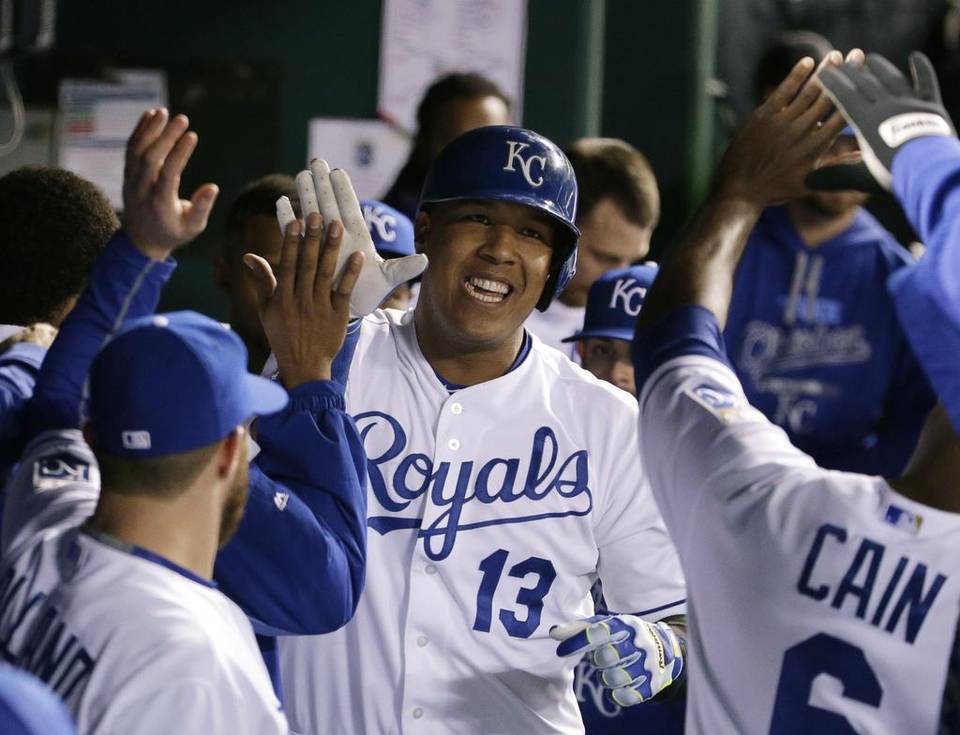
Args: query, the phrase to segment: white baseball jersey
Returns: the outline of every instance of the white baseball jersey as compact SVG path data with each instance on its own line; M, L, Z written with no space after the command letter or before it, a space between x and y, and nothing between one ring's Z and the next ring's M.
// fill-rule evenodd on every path
M631 396L594 378L534 338L527 357L504 377L449 392L418 349L412 312L377 311L363 322L347 390L347 408L356 420L369 459L367 581L355 618L339 631L320 637L280 639L281 668L291 728L305 735L383 733L417 735L581 733L583 729L572 685L575 658L558 658L549 627L593 614L590 588L600 574L610 609L638 612L653 620L684 612L685 591L679 563L643 475L636 449L637 408Z
M32 444L6 489L2 563L0 567L0 641L5 659L43 679L67 704L81 733L120 735L191 735L288 733L288 728L258 650L251 626L243 612L208 582L144 550L129 548L113 538L80 529L80 524L94 511L100 487L97 464L78 431L47 432Z
M690 588L690 621L687 733L881 733L918 735L936 732L950 656L957 626L960 594L960 516L915 503L894 491L882 478L824 470L789 443L785 433L748 405L740 384L728 366L708 356L683 356L667 361L646 380L640 397L642 456L665 519L678 548Z
M576 342L565 343L561 341L584 328L585 307L572 307L555 300L545 312L534 310L527 319L524 325L530 333L539 338L543 343L560 351L570 359L579 365L580 359L576 349Z

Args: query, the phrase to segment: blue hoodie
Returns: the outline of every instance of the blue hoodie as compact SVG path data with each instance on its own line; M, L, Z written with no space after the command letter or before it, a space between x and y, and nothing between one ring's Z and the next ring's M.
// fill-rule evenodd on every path
M766 209L750 237L735 279L734 292L724 336L728 354L752 404L785 429L792 442L823 467L896 477L908 460L926 416L936 399L902 332L886 284L890 275L915 261L866 211L860 210L848 230L815 248L804 245L782 206Z

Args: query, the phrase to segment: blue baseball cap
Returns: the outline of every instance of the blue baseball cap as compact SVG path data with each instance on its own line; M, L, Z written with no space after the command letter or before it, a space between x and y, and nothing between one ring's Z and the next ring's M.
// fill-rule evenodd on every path
M588 295L583 329L561 341L568 342L583 340L590 338L605 338L632 341L636 319L639 314L649 288L657 275L658 267L652 264L627 267L606 272L591 285Z
M368 229L371 235L376 251L385 257L398 257L411 255L415 253L413 224L409 218L397 210L379 201L368 199L360 201L361 209Z
M254 416L275 413L287 405L288 395L280 385L246 372L247 352L240 338L227 327L196 312L184 311L143 317L130 321L96 356L89 377L89 415L95 448L116 456L145 458L185 452L215 443Z

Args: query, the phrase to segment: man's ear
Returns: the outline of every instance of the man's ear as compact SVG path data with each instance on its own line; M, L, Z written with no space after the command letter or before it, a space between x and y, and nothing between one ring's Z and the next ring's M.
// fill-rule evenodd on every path
M229 267L222 255L215 258L214 263L214 277L216 285L221 289L229 291L230 287L230 280Z
M224 478L229 477L233 472L236 466L237 462L241 461L242 455L241 447L247 440L247 431L242 427L238 425L221 443L221 448L217 455L217 472L219 477Z
M432 225L430 215L422 210L417 213L414 225L416 252L420 253L424 252L424 246Z
M585 356L586 350L586 344L585 340L579 340L575 342L576 347L576 351L582 363Z

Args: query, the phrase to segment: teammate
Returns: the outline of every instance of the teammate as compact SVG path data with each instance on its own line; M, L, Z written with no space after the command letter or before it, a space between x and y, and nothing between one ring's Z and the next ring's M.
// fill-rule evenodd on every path
M578 249L576 273L558 298L544 311L534 311L525 326L545 343L560 350L577 362L580 356L571 346L563 344L563 340L582 325L589 287L606 271L626 267L643 259L649 251L651 236L659 218L660 200L656 179L646 158L635 148L622 140L603 138L585 138L577 141L566 149L578 182L579 198L576 224L581 233Z
M0 272L0 338L8 347L0 357L0 483L4 479L24 447L20 442L20 416L24 403L32 396L37 374L55 332L41 325L59 326L79 297L94 261L117 228L118 222L110 202L93 184L70 172L52 167L30 166L17 169L0 178L0 241L4 267Z
M360 202L362 212L376 251L384 260L412 256L415 251L413 224L406 215L379 201L368 199ZM400 284L381 304L380 309L392 308L405 310L411 307L414 294L411 281Z
M935 78L926 58L913 58L920 100L903 77L882 59L870 56L863 71L852 63L820 73L855 125L865 158L879 179L890 181L935 259L890 279L901 317L910 317L909 333L954 423L952 429L942 408L932 411L909 469L900 480L822 470L789 442L785 434L749 404L724 352L721 330L730 300L734 269L755 221L768 201L796 196L806 175L844 123L839 114L826 119L831 103L812 80L802 87L814 64L802 59L775 93L747 121L724 155L716 189L662 269L641 313L634 347L640 408L641 448L655 493L689 576L691 600L691 658L687 726L690 733L818 732L937 733L945 680L954 676L958 659L950 653L958 623L960 512L955 479L960 468L960 408L956 364L960 303L948 262L956 264L959 218L955 183L960 161L957 140L916 138L927 134L952 135L952 127L935 99ZM956 720L943 722L942 732L956 732Z
M610 271L599 277L590 288L582 328L562 341L575 345L582 367L596 377L634 395L635 389L632 358L630 347L636 322L648 289L656 276L657 265L645 264Z
M293 284L306 282L317 263L318 240L309 233L303 248L287 247L275 293L261 294L267 331L281 360L292 399L288 409L259 423L258 439L263 449L250 469L250 495L235 537L217 556L214 577L222 590L243 608L260 633L319 633L335 628L351 616L363 585L365 540L362 449L352 423L342 410L342 386L315 378L329 375L331 359L342 339L347 307L335 318L314 289L299 291ZM37 435L52 427L75 426L86 369L108 331L125 317L151 313L172 267L170 262L149 261L131 242L164 242L169 249L198 233L206 219L194 206L205 201L202 188L190 203L177 198L176 182L196 139L181 115L167 122L165 110L146 114L129 144L124 234L118 233L94 269L88 289L53 346L28 413L28 425ZM43 623L43 607L31 606L20 616L20 587L7 587L0 597L0 631L8 657L24 665L47 661L54 649L32 654L12 639ZM73 497L87 497L87 515L99 490L95 464L88 473L66 473ZM62 430L42 435L35 450L73 451L89 466L89 450L60 437L73 435ZM120 468L124 476L156 483L175 482L182 472L164 478L162 456L156 467L137 469L135 459ZM27 498L50 483L27 462L13 489ZM190 410L182 404L190 389L202 390L203 382L191 380L162 405L165 411ZM130 360L169 372L177 363L152 360L149 351ZM204 406L202 419L189 424L200 431L215 413ZM21 527L15 518L4 528L7 542ZM182 723L164 730L166 720L158 721L159 732L184 731ZM50 665L41 671L48 680L59 672ZM264 472L284 480L282 485L270 480ZM306 423L314 429L309 435L299 428ZM163 377L153 382L160 388L169 382ZM130 443L144 443L144 437L130 437ZM187 666L173 678L184 678ZM255 657L253 671L263 666ZM235 341L220 350L227 354ZM182 427L176 434L190 436Z
M282 243L282 234L276 228L275 203L280 196L287 196L298 214L300 208L296 198L296 184L291 177L280 174L271 174L250 182L236 198L228 210L222 246L214 265L215 282L227 295L230 304L229 325L243 340L249 355L249 370L256 373L262 370L270 352L270 347L259 318L257 294L250 270L244 265L243 256L249 252L264 258L275 267L278 267Z
M426 91L417 108L417 129L408 158L390 189L382 198L385 203L413 220L417 212L419 197L426 175L436 157L447 144L463 133L482 126L508 124L512 121L510 100L495 83L480 74L455 72L438 77Z
M903 469L935 397L908 344L885 285L890 276L915 262L908 252L862 207L869 195L851 190L806 192L783 205L768 207L759 219L740 262L724 334L728 354L751 404L786 431L792 442L824 467L875 474L896 474ZM831 49L824 39L808 34L788 34L768 51L760 65L758 84L759 101L768 96L799 59L817 50L820 58ZM837 140L833 152L855 153L858 149L852 133Z
M416 224L417 246L430 260L416 308L411 312L378 311L358 323L356 352L347 391L347 406L357 421L368 457L369 490L368 585L353 623L331 636L281 639L281 661L291 727L303 733L580 733L583 727L571 685L575 659L557 657L549 628L594 614L590 588L601 577L609 607L647 617L656 636L636 641L647 654L666 644L670 653L662 665L648 658L652 680L629 701L653 698L684 670L681 640L685 593L680 569L636 457L636 413L629 395L597 380L525 332L523 323L537 304L548 305L572 277L578 233L574 225L577 184L568 160L554 144L528 129L492 125L469 132L450 144L436 160L425 183ZM316 162L310 191L299 190L302 204L316 189L326 221L341 215L349 193L344 177ZM347 232L367 236L358 214L345 217Z

